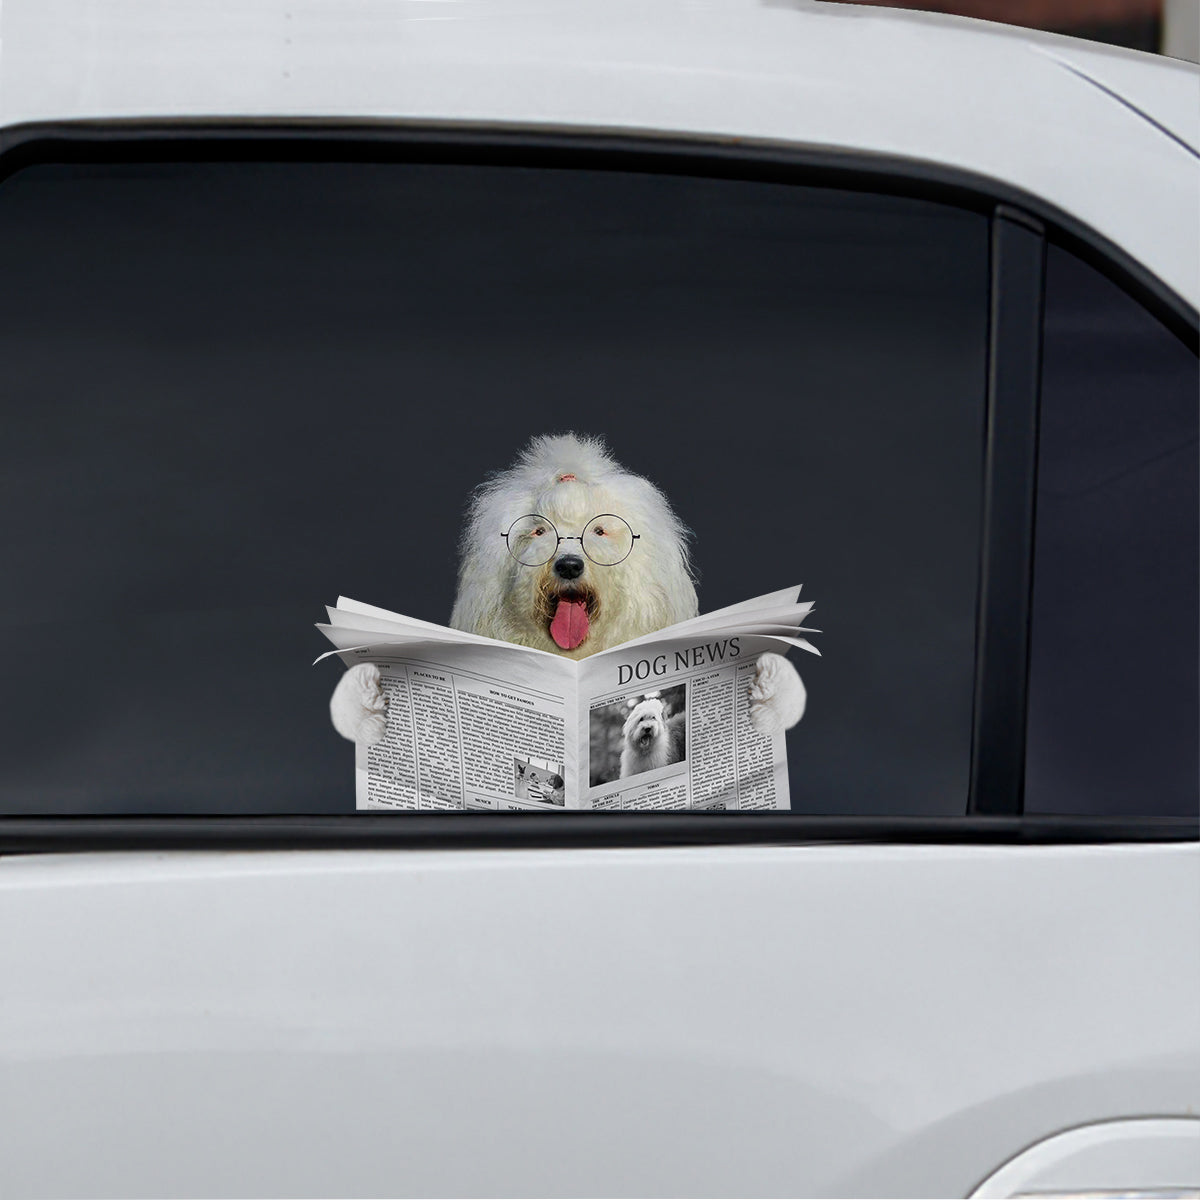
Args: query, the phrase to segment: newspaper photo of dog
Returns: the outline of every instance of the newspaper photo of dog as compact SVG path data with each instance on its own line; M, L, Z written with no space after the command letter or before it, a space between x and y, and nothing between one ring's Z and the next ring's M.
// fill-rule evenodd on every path
M682 684L664 689L632 695L594 709L589 715L589 784L594 787L685 761L687 756L687 724L686 685Z

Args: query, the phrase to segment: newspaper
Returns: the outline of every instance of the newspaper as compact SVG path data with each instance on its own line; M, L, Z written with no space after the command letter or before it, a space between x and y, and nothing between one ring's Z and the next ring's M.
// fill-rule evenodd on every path
M348 667L365 661L378 665L388 708L386 737L375 746L356 747L356 807L360 810L592 811L772 810L790 807L785 737L759 734L749 721L750 689L760 654L797 648L819 653L803 635L812 603L799 603L796 586L697 617L577 661L418 620L344 598L327 610L330 623L317 625L337 648L320 657L339 656Z

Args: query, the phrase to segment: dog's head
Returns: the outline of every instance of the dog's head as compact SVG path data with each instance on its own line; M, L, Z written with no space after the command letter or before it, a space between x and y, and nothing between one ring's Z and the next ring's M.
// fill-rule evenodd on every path
M697 599L689 566L686 531L657 487L614 462L600 440L569 435L536 437L513 466L485 482L474 495L463 541L458 592L451 624L456 628L573 657L582 657L696 615Z
M623 726L623 737L626 743L641 752L646 750L665 733L665 709L662 701L656 698L641 701L632 709Z

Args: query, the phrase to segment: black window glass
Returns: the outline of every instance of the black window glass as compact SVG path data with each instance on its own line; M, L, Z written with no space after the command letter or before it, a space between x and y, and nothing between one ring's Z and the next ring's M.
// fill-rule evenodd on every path
M604 435L615 458L659 484L694 533L702 612L801 581L816 609L823 658L793 655L809 689L809 712L788 738L793 812L958 814L966 808L977 583L989 235L985 217L925 201L770 183L598 171L408 163L133 163L29 166L0 184L0 486L6 585L1 596L5 730L0 758L0 812L15 813L353 813L353 749L330 728L327 704L341 664L309 665L328 646L312 626L340 593L444 624L454 595L457 538L468 493L536 434L569 430Z
M1087 264L1053 245L1048 250L1044 356L1040 427L1025 807L1032 812L1191 815L1197 810L1198 713L1198 548L1200 544L1197 441L1200 382L1196 356L1136 301Z

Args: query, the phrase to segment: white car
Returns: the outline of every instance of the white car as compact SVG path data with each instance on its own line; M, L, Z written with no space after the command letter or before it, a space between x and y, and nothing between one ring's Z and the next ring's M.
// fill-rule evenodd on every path
M1197 307L1200 302L1200 73L1194 66L1004 26L805 0L327 1L178 5L5 0L0 11L0 367L5 681L0 798L0 1193L5 1196L656 1195L1200 1195L1200 836L1197 808ZM533 434L566 429L603 434L620 460L659 483L695 534L704 610L801 581L818 608L822 658L804 666L810 709L789 739L791 811L778 813L355 813L352 752L327 725L335 667L308 665L324 647L311 624L339 591L441 623L449 614L463 502Z

